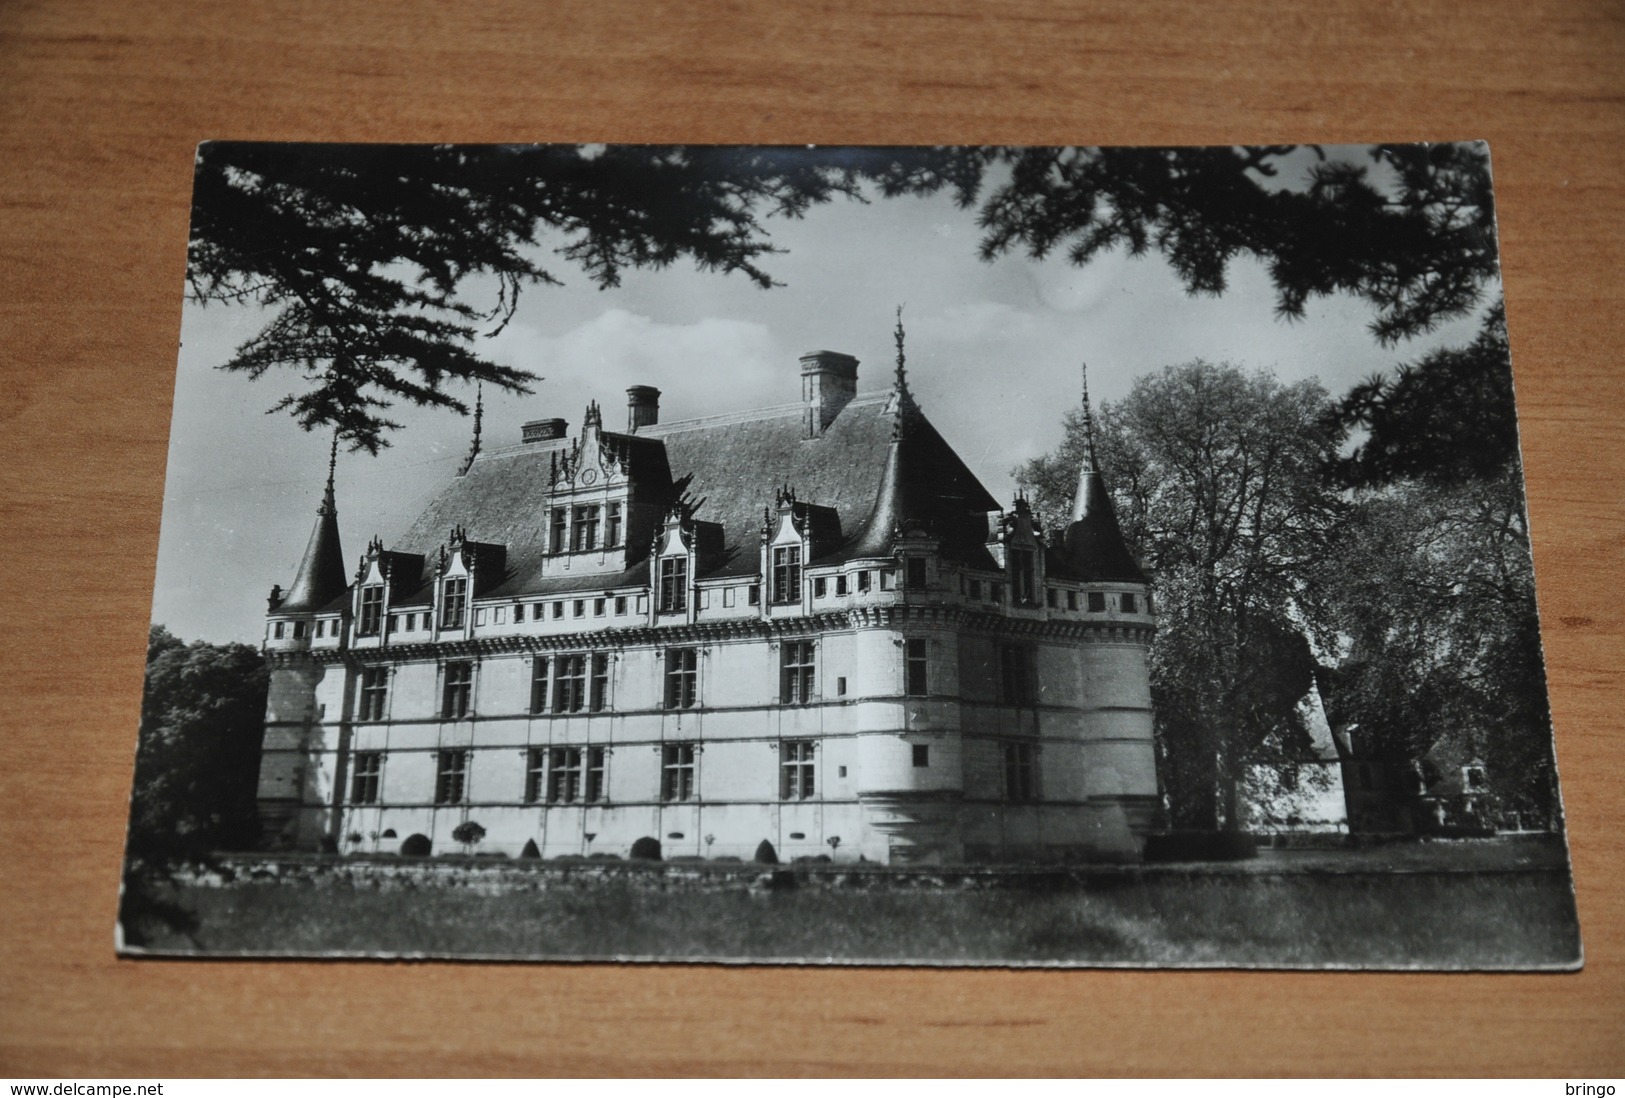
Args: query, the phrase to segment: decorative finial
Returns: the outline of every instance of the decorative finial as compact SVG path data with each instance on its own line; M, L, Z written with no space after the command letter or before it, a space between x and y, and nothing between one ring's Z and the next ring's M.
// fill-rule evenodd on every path
M474 414L473 433L470 449L458 474L460 476L465 475L469 470L480 452L481 446L481 435L483 412L483 384L477 381L477 393L476 406Z
M903 430L904 413L917 411L917 406L908 387L906 373L905 336L902 320L903 305L898 305L896 312L896 325L894 335L897 352L894 386L894 394L897 404L898 418L894 423L893 438L900 438Z
M331 440L329 467L323 500L318 509L318 515L328 516L336 514L335 477L337 448L339 439L336 429Z
M1087 372L1087 364L1083 362L1081 366L1082 384L1082 424L1085 442L1084 468L1092 472L1096 467L1094 428L1091 405L1088 391Z

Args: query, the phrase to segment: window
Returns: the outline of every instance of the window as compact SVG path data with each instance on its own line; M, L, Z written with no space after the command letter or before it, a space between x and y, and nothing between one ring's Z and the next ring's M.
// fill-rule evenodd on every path
M567 511L563 508L553 508L551 512L551 545L553 553L563 553L566 548L566 534L567 526L566 517Z
M722 604L724 608L730 608L736 606L737 594L737 588L730 586L723 589L722 596Z
M979 579L971 579L968 583L968 598L975 600L980 600L982 596L982 581Z
M1066 608L1071 611L1076 611L1078 608L1078 593L1072 589L1066 592Z
M552 616L555 620L564 618L564 603L560 601L552 603Z
M1004 585L999 582L990 582L988 586L989 593L988 596L989 601L996 603L1002 603L1004 599Z
M475 608L474 619L475 626L485 626L487 623L488 613L487 608Z
M1004 644L999 647L1000 672L999 689L999 701L1005 704L1028 705L1036 703L1036 688L1033 651L1029 646L1020 644Z
M607 507L607 513L604 544L608 548L615 548L620 544L621 534L621 505L617 503L609 503Z
M796 545L775 547L772 579L773 603L780 604L800 601L801 547Z
M827 597L827 580L823 577L814 578L814 597L820 599Z
M665 703L667 708L692 708L697 702L697 649L668 649L666 655L666 682Z
M894 585L895 576L893 570L889 569L883 569L878 572L879 582L879 589L882 591L888 591L892 589Z
M454 629L463 628L465 621L467 597L467 577L453 577L445 580L443 586L443 601L441 627L445 629Z
M606 799L607 794L605 756L607 751L602 747L592 747L587 749L586 793L585 798L588 802L600 802Z
M525 604L516 604L513 608L513 621L517 624L525 622Z
M555 678L554 701L554 713L580 712L586 705L586 657L581 655L558 657Z
M538 803L542 798L544 789L546 754L545 749L533 748L528 751L527 759L524 800L528 803Z
M1036 573L1035 554L1033 550L1017 548L1011 550L1010 556L1011 562L1012 587L1015 601L1022 605L1033 605L1036 600Z
M546 657L537 657L533 662L529 711L532 715L545 711L548 692L549 662Z
M585 600L578 599L573 601L573 616L576 618L581 618L585 616L585 611L586 605Z
M811 798L815 792L814 743L809 740L784 741L781 747L781 781L780 798L786 800L803 800Z
M306 623L302 621L297 621L293 623L293 638L300 639L305 636Z
M465 799L469 750L443 750L438 753L438 760L435 803L440 805L463 803Z
M362 588L360 599L360 610L356 634L362 636L376 635L379 631L383 605L383 585L370 585Z
M847 692L847 681L846 677L842 676L837 678L837 696L845 696Z
M1029 743L1005 743L1004 748L1004 769L1006 797L1011 802L1024 802L1036 800L1038 796L1034 745Z
M388 686L389 672L388 667L364 667L361 674L358 719L365 721L384 720Z
M668 744L663 747L661 799L665 801L686 801L694 798L695 791L695 746L691 744Z
M835 594L838 596L845 596L848 592L847 577L843 574L835 577Z
M502 606L492 608L492 616L493 624L501 625L506 624L507 618L507 608Z
M910 696L924 696L928 693L927 658L927 641L922 638L908 638L905 643L905 693Z
M925 744L912 745L912 765L916 768L928 768L930 764L930 746Z
M1058 590L1052 587L1046 588L1046 606L1051 609L1057 609L1059 604Z
M444 664L444 675L442 715L444 719L456 719L470 714L473 677L473 663L469 661L455 661Z
M596 713L607 709L609 681L609 662L607 653L594 653L591 658L591 680L590 709Z
M1122 613L1136 613L1137 609L1136 604L1136 599L1134 593L1121 593L1120 604Z
M1097 591L1090 591L1087 596L1087 607L1089 612L1100 613L1106 610L1105 594Z
M602 598L596 598L593 603L593 615L596 617L601 617L605 615L606 609L606 599Z
M614 601L614 611L617 616L621 616L625 614L627 609L627 599L623 596L617 596Z
M590 551L597 548L600 509L595 505L582 505L574 508L574 532L573 547L576 552Z
M760 604L760 584L753 584L748 586L747 597L747 601L748 605L755 606Z
M283 639L284 635L285 623L281 621L276 621L272 627L272 634L275 639Z
M573 803L580 799L582 770L582 753L580 748L552 748L550 754L550 763L547 799L548 803Z
M377 751L362 751L355 754L351 793L351 804L375 804L379 799L382 753Z
M905 559L905 587L910 590L924 590L927 580L926 561L924 557L910 557Z
M860 571L856 573L856 588L859 593L864 593L869 591L870 587L870 580L868 571Z
M783 643L781 651L781 704L804 704L813 700L815 687L815 644L811 641L792 641Z
M662 558L660 568L660 599L659 606L661 612L678 612L686 609L687 558L678 556Z

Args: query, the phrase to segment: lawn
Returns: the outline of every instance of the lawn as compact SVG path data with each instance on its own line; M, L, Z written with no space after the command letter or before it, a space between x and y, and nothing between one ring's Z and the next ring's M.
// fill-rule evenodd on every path
M1353 852L1346 862L1292 852L1231 867L1170 866L1120 871L1041 874L1006 880L944 876L945 885L922 887L920 878L871 873L834 881L825 870L785 870L770 889L767 874L732 874L706 884L652 872L621 872L589 880L541 868L528 875L480 879L396 867L383 874L361 866L267 881L246 876L213 886L170 881L148 888L143 909L128 915L129 942L150 953L200 955L357 955L517 958L820 961L846 963L1347 966L1475 968L1574 967L1580 952L1567 867L1522 852L1486 855L1482 847L1444 869L1425 858Z

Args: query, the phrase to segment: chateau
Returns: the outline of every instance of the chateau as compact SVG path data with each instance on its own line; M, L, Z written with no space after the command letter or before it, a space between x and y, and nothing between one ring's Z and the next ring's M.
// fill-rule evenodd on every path
M273 669L258 796L269 845L363 853L481 852L545 857L643 854L752 859L765 839L780 857L904 863L1137 858L1159 803L1146 655L1155 625L1147 580L1124 543L1092 454L1080 470L1073 516L1063 536L1046 540L1022 499L1004 511L927 420L908 389L899 330L897 368L888 392L857 396L857 359L824 350L800 358L801 401L753 412L661 424L657 388L630 388L625 431L607 430L594 403L573 432L561 418L528 422L517 445L474 451L416 522L393 543L373 539L353 573L344 565L332 475L294 584L271 592L264 645Z

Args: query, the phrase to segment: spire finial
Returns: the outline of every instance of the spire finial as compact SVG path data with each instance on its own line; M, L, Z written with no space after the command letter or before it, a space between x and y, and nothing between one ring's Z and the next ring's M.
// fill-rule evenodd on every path
M903 414L917 410L917 406L908 387L906 372L905 335L902 320L903 305L899 304L896 310L896 325L894 333L896 348L896 363L894 385L894 397L899 418L894 426L894 435L901 431Z
M1094 428L1091 405L1088 390L1087 367L1086 362L1081 364L1082 388L1082 423L1085 441L1084 469L1093 471L1096 467Z
M466 474L480 452L483 411L483 387L482 382L477 382L477 397L474 418L472 439L470 449L459 472L459 476Z
M318 509L318 515L336 515L335 477L337 448L339 440L338 430L335 430L331 441L328 473L323 500Z

